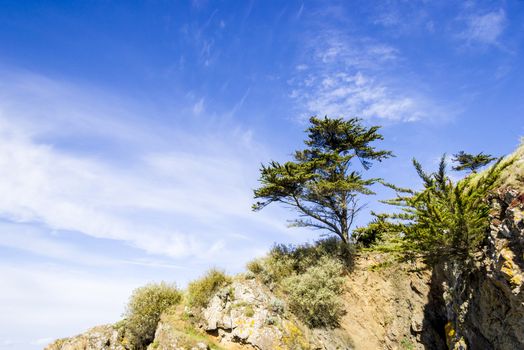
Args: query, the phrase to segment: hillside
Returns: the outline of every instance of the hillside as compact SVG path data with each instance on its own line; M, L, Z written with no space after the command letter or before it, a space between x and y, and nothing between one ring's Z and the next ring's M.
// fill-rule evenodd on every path
M182 318L185 312L182 308L169 315L164 315L157 329L152 349L184 349L197 348L201 344L219 349L299 349L371 349L388 348L423 349L423 342L432 343L434 334L422 339L428 325L425 324L431 275L428 271L413 271L414 266L408 264L392 267L377 268L383 259L382 255L366 254L357 258L355 269L346 279L346 291L343 298L347 312L342 318L339 328L333 330L321 329L312 330L284 310L276 312L272 301L279 300L266 286L255 279L240 275L235 277L230 285L220 290L213 296L209 305L203 312L203 317L195 330L187 331L192 326ZM47 350L100 349L125 349L125 342L120 338L118 326L100 326L76 337L58 341L46 348Z
M444 261L430 269L421 263L398 262L385 253L365 250L351 253L351 262L344 267L338 296L343 309L339 316L336 312L325 317L337 316L335 322L318 325L325 315L305 312L293 304L292 294L313 270L320 279L333 280L325 269L332 263L325 255L341 256L338 247L317 245L294 249L277 248L264 259L250 263L246 273L231 277L225 277L219 285L215 283L202 304L191 302L191 291L185 292L182 301L162 314L152 341L147 344L147 350L160 349L327 349L494 349L511 350L524 348L524 226L524 147L521 146L515 153L507 158L515 160L503 173L495 191L486 200L491 201L490 228L486 235L483 249L476 258L474 269L466 269L455 261ZM45 350L63 350L134 349L127 338L126 323L123 321L115 325L99 326L75 337L55 341ZM326 284L321 284L313 293L324 293ZM325 300L334 296L327 294Z

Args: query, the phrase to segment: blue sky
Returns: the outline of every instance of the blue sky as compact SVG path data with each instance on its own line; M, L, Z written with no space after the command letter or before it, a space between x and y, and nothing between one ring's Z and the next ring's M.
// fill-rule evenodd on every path
M384 146L398 156L372 168L369 173L406 187L418 184L409 160L413 157L432 168L441 154L462 150L503 155L513 151L524 132L524 5L522 1L481 2L429 1L196 1L96 1L82 2L0 1L0 192L0 349L38 349L51 339L78 333L93 325L118 320L131 290L150 281L176 281L181 287L213 265L237 273L249 259L263 254L275 242L301 242L315 239L317 232L285 227L293 212L276 207L253 213L250 209L260 163L273 159L283 161L301 145L309 115L360 116L367 125L383 124ZM372 197L368 208L377 208ZM368 220L364 213L358 223Z

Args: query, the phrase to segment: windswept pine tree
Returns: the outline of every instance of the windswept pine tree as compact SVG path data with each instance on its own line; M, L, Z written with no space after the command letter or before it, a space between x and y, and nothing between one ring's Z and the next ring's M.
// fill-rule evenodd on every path
M473 173L476 173L478 169L490 163L496 159L489 154L484 154L481 152L476 155L471 154L461 151L455 155L454 153L453 162L457 163L458 165L452 167L453 170L458 171L468 170Z
M383 139L378 126L364 127L359 118L353 118L349 120L311 117L310 126L306 131L308 136L305 142L306 149L294 152L294 160L283 164L273 161L261 167L260 187L254 191L254 197L259 200L253 206L253 210L259 210L271 203L278 202L295 209L300 217L292 222L291 226L304 227L326 230L339 237L346 243L350 243L350 230L357 214L363 208L359 203L359 196L374 194L370 187L381 179L365 178L353 162L358 161L364 170L368 170L375 161L379 162L393 155L390 151L378 150L370 144Z

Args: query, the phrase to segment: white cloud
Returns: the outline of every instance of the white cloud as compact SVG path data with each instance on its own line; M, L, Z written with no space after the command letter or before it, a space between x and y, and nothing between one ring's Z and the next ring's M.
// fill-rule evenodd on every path
M291 95L306 105L307 113L314 115L328 115L334 117L351 117L356 116L368 119L372 118L395 122L404 121L415 121L426 118L429 114L429 107L424 105L423 98L419 98L395 91L387 86L379 83L359 72L352 74L344 72L336 72L313 78L307 82L309 89L296 89Z
M6 248L14 249L28 253L34 256L42 257L69 263L79 264L92 267L110 267L112 268L133 265L157 268L184 270L183 266L173 264L167 261L156 259L135 257L132 259L118 258L116 254L109 256L91 251L73 242L62 240L64 234L59 235L55 233L49 234L48 229L42 228L35 225L18 223L0 222L0 246Z
M74 231L93 237L122 241L150 253L179 258L192 256L211 261L219 252L214 249L229 234L242 234L246 223L258 223L279 231L286 230L284 225L266 213L251 213L251 190L256 183L259 161L262 157L259 147L252 142L252 131L236 128L217 128L215 123L208 129L200 123L199 134L189 134L180 129L158 129L131 113L123 102L115 98L69 86L40 77L25 76L12 84L0 84L0 94L9 98L0 103L0 167L3 171L3 178L0 184L0 215L11 222L36 223L51 230ZM110 146L103 154L82 152L55 143L57 138L66 142L96 142L93 146L119 143L120 151L111 154ZM105 107L108 102L117 102L109 110ZM142 107L137 113L151 114Z
M306 45L307 49L312 52L314 61L310 65L317 70L324 68L318 64L339 64L356 69L375 69L379 68L385 64L391 64L399 58L399 53L397 49L389 45L365 37L357 39L333 30L327 30L319 32L316 37L308 38L309 42Z
M506 15L504 9L498 9L498 10L486 13L481 15L477 14L468 16L465 18L466 22L466 29L461 33L460 37L469 43L473 43L475 42L483 44L488 44L492 45L497 44L499 39L503 32L506 26Z
M450 112L442 113L442 107L436 107L429 97L423 94L413 81L408 81L394 69L402 59L399 51L394 47L366 38L356 39L332 30L326 30L311 40L308 46L312 59L299 65L304 69L297 70L296 77L289 82L293 89L291 95L299 104L302 118L312 115L326 115L340 117L359 117L391 122L412 122L417 120L442 118L441 115L449 116Z

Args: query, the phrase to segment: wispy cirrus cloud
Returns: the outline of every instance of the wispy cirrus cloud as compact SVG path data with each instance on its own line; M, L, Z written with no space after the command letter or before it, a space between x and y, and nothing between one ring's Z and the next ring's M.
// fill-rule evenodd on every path
M465 28L458 37L470 44L478 43L488 45L498 45L500 36L502 35L507 24L506 14L503 8L480 14L476 13L465 15L463 19L465 23Z
M2 173L0 204L0 278L6 286L0 292L0 304L4 305L0 319L0 346L11 349L36 349L42 346L38 343L77 333L92 325L117 320L132 289L153 280L175 281L182 286L211 266L225 267L230 272L240 271L248 260L263 254L272 243L284 235L291 240L304 234L302 229L289 230L286 225L287 212L275 207L259 213L251 212L252 188L256 187L260 162L268 158L265 147L257 143L255 133L232 119L249 95L249 89L221 116L212 113L202 98L201 108L188 101L186 108L175 108L172 117L168 107L160 124L150 117L156 113L148 104L117 97L109 92L28 73L11 73L0 70L0 169ZM27 339L27 331L17 331L29 326L33 329L34 340Z
M297 75L290 82L292 89L291 97L296 101L302 110L302 117L310 115L353 116L390 122L410 122L427 119L436 119L443 115L450 115L444 112L427 96L417 91L416 86L404 79L401 74L396 73L394 67L398 67L403 60L400 50L390 45L366 38L355 39L343 33L330 30L326 30L309 41L307 59L296 66Z
M295 90L291 96L302 101L310 113L317 115L344 116L348 117L357 116L368 119L375 118L396 122L401 121L415 121L425 117L421 100L408 96L397 94L385 85L381 84L359 72L352 74L342 72L309 79L307 84L312 90L306 88L301 91Z
M251 211L252 191L258 177L259 161L267 158L264 147L256 143L253 131L231 121L230 116L236 112L246 95L222 119L203 108L195 115L192 102L157 125L151 116L156 111L147 105L117 97L108 92L27 73L15 74L0 71L0 169L2 173L0 204L0 277L6 287L0 291L0 304L5 305L0 318L0 345L12 349L38 348L37 342L77 333L92 325L117 320L127 297L133 288L152 280L175 281L183 285L212 265L225 267L233 273L242 269L245 262L263 253L279 234L300 235L300 230L293 231L286 228L283 211L276 210L257 213ZM36 340L27 340L27 333L15 331L30 325ZM65 265L69 268L48 268Z
M9 97L0 102L0 167L3 173L0 189L4 194L0 199L0 217L10 223L37 224L50 230L72 231L95 238L115 240L130 245L150 254L173 258L190 257L211 261L226 248L227 235L243 235L246 225L261 223L279 231L286 230L285 225L264 213L251 213L251 189L256 183L259 159L264 159L261 148L252 141L252 132L238 127L217 128L215 123L208 128L199 121L199 134L192 134L174 127L155 128L149 120L146 128L137 114L150 115L149 111L140 110L131 112L126 104L89 91L81 91L41 77L25 76L21 78L11 77L13 84L0 84L0 94ZM104 145L105 153L97 152L98 145ZM187 119L192 119L189 107ZM113 149L107 145L118 144Z

